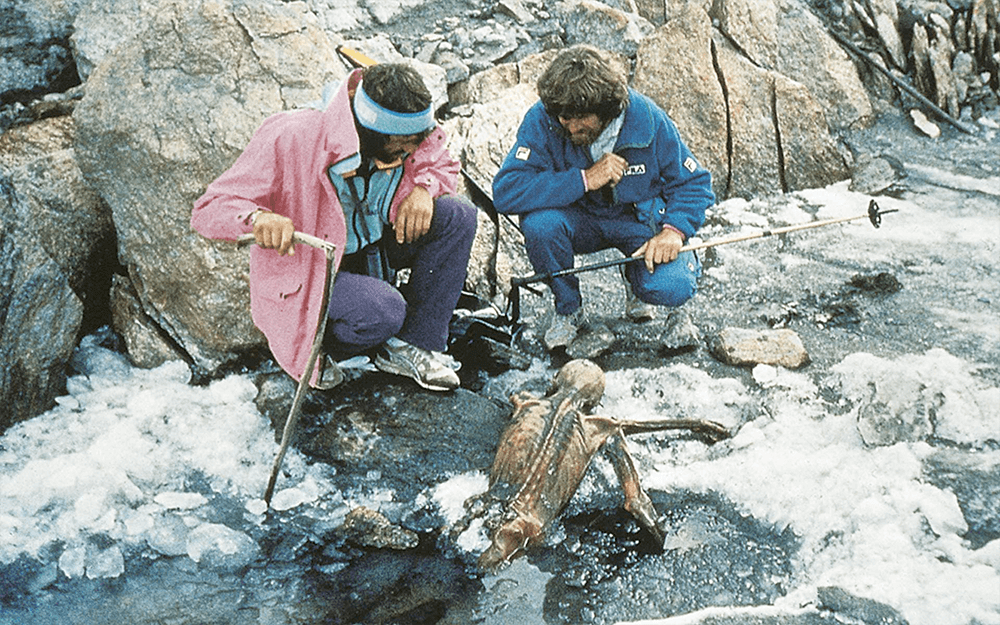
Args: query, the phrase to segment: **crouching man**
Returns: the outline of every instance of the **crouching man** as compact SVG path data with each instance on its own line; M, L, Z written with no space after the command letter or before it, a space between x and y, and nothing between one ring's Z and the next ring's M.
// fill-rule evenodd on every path
M644 259L628 264L624 276L630 290L625 314L636 321L653 316L652 305L678 307L695 294L701 264L693 252L679 251L703 223L706 209L715 203L710 173L698 163L666 113L650 99L627 87L626 80L596 48L579 44L560 53L536 83L540 100L525 114L514 144L493 181L493 199L499 212L518 215L529 260L537 273L549 273L572 268L575 254L590 253L613 247L628 255ZM573 341L583 313L578 277L571 274L549 280L557 312L543 339L550 350Z
M212 183L194 205L191 226L205 237L233 240L252 231L257 245L251 251L250 282L252 317L267 339L276 361L296 380L304 374L321 306L329 316L324 342L324 367L309 380L314 387L331 388L344 378L334 361L374 349L378 369L412 378L425 389L444 391L456 388L460 381L442 353L446 349L449 323L463 286L476 226L476 210L469 202L454 195L459 167L445 147L445 135L434 119L430 94L416 70L404 64L381 64L350 73L322 110L305 109L276 114L263 123L233 166ZM337 273L329 301L322 301L326 260L321 252L291 243L295 230L335 243ZM401 267L411 268L405 294L394 287L392 275Z

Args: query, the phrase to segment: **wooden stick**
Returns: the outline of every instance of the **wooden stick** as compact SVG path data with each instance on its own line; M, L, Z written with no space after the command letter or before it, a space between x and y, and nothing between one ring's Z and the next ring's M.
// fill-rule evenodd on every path
M928 107L940 117L961 131L971 135L976 135L975 131L950 115L914 88L893 74L889 70L878 63L849 40L830 29L830 34L842 45L857 56L872 66L888 78L896 85Z
M290 444L299 415L300 408L305 396L305 391L316 367L318 358L322 345L328 316L326 303L329 299L335 273L333 265L335 257L335 244L301 232L294 232L293 242L308 245L324 251L326 259L324 286L320 309L319 317L310 352L304 372L299 380L290 410L284 426L279 450L275 459L263 498L267 507L269 507L284 457ZM237 245L244 245L254 243L254 234L238 236Z

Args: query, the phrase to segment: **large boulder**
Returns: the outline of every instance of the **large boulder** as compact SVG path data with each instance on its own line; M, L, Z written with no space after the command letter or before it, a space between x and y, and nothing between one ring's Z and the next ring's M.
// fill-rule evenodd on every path
M845 51L834 41L818 18L806 7L793 0L715 0L709 13L729 42L756 66L775 71L804 85L823 108L830 126L837 130L867 123L873 114L871 105L854 64Z
M562 13L567 44L587 43L612 52L621 53L630 57L634 56L642 39L655 28L649 21L635 13L629 13L616 9L596 0L569 0L557 4L558 9Z
M230 243L205 240L190 229L189 222L193 201L203 193L206 185L231 165L261 122L269 115L319 99L324 84L347 75L331 43L301 3L239 0L173 0L159 4L136 35L122 42L96 66L86 86L86 94L74 114L78 126L77 155L83 173L111 207L119 241L118 253L145 312L203 370L213 371L242 352L260 347L264 339L250 321L246 255Z
M874 113L872 105L853 61L844 50L830 35L817 16L806 7L789 0L784 0L777 25L778 57L776 71L804 85L822 106L828 123L833 130L864 127L872 121Z
M713 174L713 188L719 198L727 197L727 183L730 171L729 155L727 150L728 128L726 97L719 79L714 70L711 20L702 9L689 5L685 10L668 20L666 24L644 39L638 51L633 86L659 104L676 123L682 137L702 164Z
M642 42L637 58L634 87L657 101L677 124L682 136L704 165L713 173L713 187L719 198L752 197L826 185L849 176L849 171L830 130L822 99L807 86L776 70L768 70L712 27L711 17L700 8L691 6L675 15ZM716 10L727 5L721 0L716 5ZM757 55L766 60L766 50Z
M73 156L74 126L70 117L47 119L28 126L13 128L0 136L0 402L5 407L0 413L0 431L14 423L33 416L51 407L55 397L64 391L67 364L80 333L88 303L92 306L105 270L114 264L113 247L114 235L109 209L85 182Z

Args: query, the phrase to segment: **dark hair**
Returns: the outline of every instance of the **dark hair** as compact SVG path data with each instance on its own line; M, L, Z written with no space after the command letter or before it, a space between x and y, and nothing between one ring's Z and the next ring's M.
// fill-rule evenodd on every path
M432 97L419 73L409 65L399 63L375 64L365 69L363 73L363 88L370 98L380 106L401 113L415 113L423 111L431 105ZM383 150L390 136L367 128L359 123L355 123L360 142L361 153L365 158L373 156L382 160L389 160ZM416 135L420 143L434 130L431 128Z
M399 113L416 113L426 109L432 104L432 97L421 77L411 66L399 63L375 64L365 69L363 75L363 88L372 100L381 106Z
M592 46L579 44L562 51L538 79L537 92L547 112L554 117L579 117L594 113L605 123L622 113L628 102L628 89L625 77L610 64L600 50Z

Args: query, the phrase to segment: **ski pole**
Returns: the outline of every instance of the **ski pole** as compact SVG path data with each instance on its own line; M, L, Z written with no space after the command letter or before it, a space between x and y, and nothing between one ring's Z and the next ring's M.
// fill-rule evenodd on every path
M678 250L681 252L698 250L798 231L828 226L867 218L875 228L880 227L882 215L899 211L898 209L880 210L875 200L871 200L866 214L842 218L837 218L772 229L710 241L687 245ZM630 256L552 272L535 274L525 277L516 277L511 279L512 297L507 298L513 303L513 308L519 309L519 297L517 290L522 287L531 289L528 285L564 276L586 272L609 267L613 267L637 261L643 260L642 256L634 257ZM518 314L520 310L514 310L511 314Z

